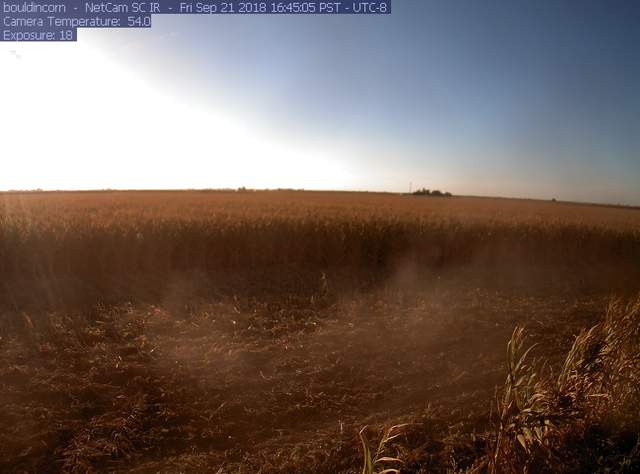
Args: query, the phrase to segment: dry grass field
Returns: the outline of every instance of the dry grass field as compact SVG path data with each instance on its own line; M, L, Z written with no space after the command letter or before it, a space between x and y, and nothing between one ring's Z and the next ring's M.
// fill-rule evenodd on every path
M477 198L437 198L386 194L285 191L241 192L151 192L0 193L0 472L380 473L392 468L404 473L475 472L638 472L640 468L640 302L640 209L551 202Z

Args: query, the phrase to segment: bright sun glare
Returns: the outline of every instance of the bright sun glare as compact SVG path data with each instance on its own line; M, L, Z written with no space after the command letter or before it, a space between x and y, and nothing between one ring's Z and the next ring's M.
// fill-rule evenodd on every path
M264 132L256 124L228 110L214 110L180 97L173 97L144 80L91 45L86 37L82 42L67 44L32 44L4 46L0 49L0 68L3 72L3 86L0 90L0 131L2 137L0 189L211 188L246 186L260 188L292 187L299 188L346 188L353 182L353 173L346 167L337 150L291 142Z

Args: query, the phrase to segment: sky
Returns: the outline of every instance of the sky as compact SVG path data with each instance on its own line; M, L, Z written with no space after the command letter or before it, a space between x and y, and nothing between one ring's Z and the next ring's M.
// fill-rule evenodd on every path
M382 16L154 16L151 30L80 30L77 43L0 43L0 190L21 189L292 188L407 192L411 186L447 190L455 194L541 198L640 205L640 2L633 0L393 0L393 14Z

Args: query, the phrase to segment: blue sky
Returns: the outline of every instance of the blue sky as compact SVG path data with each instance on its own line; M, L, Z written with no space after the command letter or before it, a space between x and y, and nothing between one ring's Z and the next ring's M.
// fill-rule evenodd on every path
M36 72L45 54L50 64L64 54L67 66L62 76L69 102L82 110L82 122L95 125L115 143L97 151L87 137L92 128L83 128L75 138L83 150L69 151L59 133L50 132L49 146L32 155L16 141L12 148L24 164L0 179L0 188L180 187L291 187L404 191L410 186L446 189L458 194L494 195L640 204L640 3L629 0L504 0L394 0L392 16L155 16L152 30L80 31L78 45L13 45L23 60L3 62L11 69L31 59ZM95 110L84 103L109 87L112 100L100 102ZM46 169L42 151L60 164L59 170L33 174L33 168ZM30 132L37 134L50 125L49 120L34 121ZM73 67L89 58L97 65L90 70ZM143 136L130 132L137 122L147 124ZM88 82L97 85L94 91L85 89ZM84 98L72 97L79 87Z

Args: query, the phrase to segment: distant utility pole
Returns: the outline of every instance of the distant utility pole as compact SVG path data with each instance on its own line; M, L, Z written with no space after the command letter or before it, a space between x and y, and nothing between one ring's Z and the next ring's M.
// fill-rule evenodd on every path
M412 182L410 182L409 193L410 195L412 192Z

